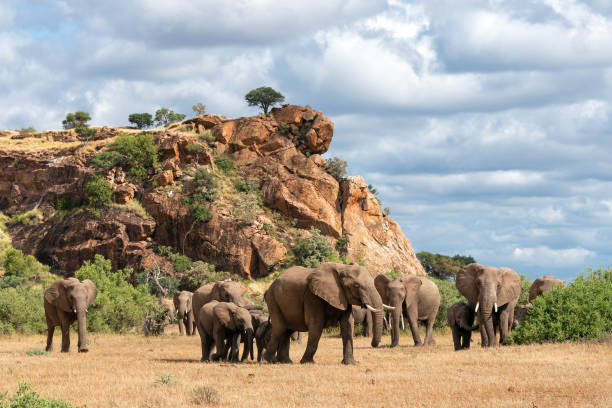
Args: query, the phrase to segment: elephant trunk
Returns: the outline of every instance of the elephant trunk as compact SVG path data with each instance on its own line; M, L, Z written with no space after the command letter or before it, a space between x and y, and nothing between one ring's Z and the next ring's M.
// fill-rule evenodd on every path
M86 327L87 326L86 319L86 308L81 308L77 310L78 334L78 352L88 352L87 344Z
M491 295L487 296L482 296L479 302L479 309L478 314L479 320L479 324L484 327L484 332L486 332L486 343L485 340L483 337L483 346L495 346L497 342L494 327L493 314L493 310L496 304L496 295ZM481 326L481 333L483 333L483 329Z
M398 345L400 336L400 322L402 318L402 307L401 303L398 305L394 305L395 309L391 311L391 336L392 338L391 347L395 347Z
M249 329L248 331L247 329L247 343L249 351L250 359L253 360L254 360L253 344L254 336L254 331L253 329Z
M188 336L191 335L195 335L194 315L193 314L190 310L188 313L187 311L187 324L186 333Z

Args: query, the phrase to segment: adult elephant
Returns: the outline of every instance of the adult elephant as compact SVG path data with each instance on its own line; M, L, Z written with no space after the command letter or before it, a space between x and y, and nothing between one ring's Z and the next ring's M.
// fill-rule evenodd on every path
M92 281L87 279L82 282L75 278L69 278L62 280L56 281L47 288L44 293L44 303L45 315L48 329L46 350L51 352L52 348L53 334L56 326L60 326L62 331L62 341L61 352L68 352L70 345L70 334L69 330L72 323L77 319L78 325L78 352L87 352L86 324L86 315L88 307L93 303L97 295L97 290L95 285Z
M239 346L239 341L241 336L245 336L245 347L242 360L246 360L248 352L253 360L253 342L254 332L252 324L252 317L248 310L238 306L231 302L224 302L210 301L199 310L198 324L197 328L201 338L202 352L202 361L208 361L213 345L216 347L216 352L210 357L214 361L225 358L227 354L226 340L229 340L230 361L238 362Z
M264 355L264 360L289 363L290 334L295 331L308 332L308 341L301 363L314 363L314 358L323 329L340 323L343 346L343 364L356 364L353 355L353 336L354 322L351 312L351 305L366 307L373 312L373 332L372 347L378 347L382 332L382 323L383 303L376 289L372 278L366 269L358 265L346 265L335 263L322 263L317 269L311 269L297 266L288 269L279 275L266 292L264 296L270 313L272 329L271 337Z
M352 312L354 323L361 323L363 327L363 337L370 337L372 334L372 312L366 308L360 306L352 305Z
M398 346L400 334L400 323L405 312L411 330L415 346L434 345L435 341L433 337L433 327L440 303L440 295L437 286L430 280L424 277L412 276L405 276L393 280L385 275L381 274L375 278L375 286L384 303L396 308L391 312L391 332L392 338L391 347ZM421 342L418 326L419 321L426 323L426 332L425 343Z
M168 312L168 321L170 324L174 323L176 309L174 304L173 301L162 297L160 297L158 301L159 305L164 307Z
M549 291L557 287L561 287L565 286L564 282L558 279L551 275L546 275L536 279L533 283L530 288L529 295L529 301L530 303L537 297L548 291Z
M474 263L463 267L456 275L456 286L460 293L467 298L469 304L477 314L481 333L481 347L498 345L495 329L494 318L499 319L500 342L504 342L511 328L514 318L514 310L519 298L521 291L520 277L515 271L509 268L486 266Z
M195 335L196 327L192 305L192 301L193 293L189 291L182 291L175 293L173 299L173 304L176 309L180 335L184 335L186 332L186 336Z
M238 306L243 307L249 310L254 309L261 309L243 297L244 290L239 282L228 280L221 281L209 283L204 285L195 291L192 298L192 308L196 324L199 317L199 311L201 307L213 300L221 302L232 302Z

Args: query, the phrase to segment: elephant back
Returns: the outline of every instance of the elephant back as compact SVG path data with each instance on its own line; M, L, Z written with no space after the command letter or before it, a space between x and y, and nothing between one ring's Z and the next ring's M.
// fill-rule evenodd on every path
M204 285L199 288L193 293L192 300L192 309L196 322L197 322L200 310L203 306L211 301L212 294L214 286L214 283L209 283Z

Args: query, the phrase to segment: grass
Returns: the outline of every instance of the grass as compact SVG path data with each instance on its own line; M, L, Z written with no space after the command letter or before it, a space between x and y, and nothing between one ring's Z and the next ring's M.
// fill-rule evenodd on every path
M612 406L612 344L590 342L501 347L483 350L478 345L478 335L471 350L454 353L450 333L436 333L437 347L413 348L409 336L403 336L397 348L389 349L390 336L383 337L382 347L374 349L369 346L370 339L355 337L355 357L361 364L347 367L340 364L342 351L340 338L324 335L320 342L315 365L289 365L201 363L199 338L168 334L154 337L89 334L89 353L76 353L74 343L70 353L59 353L60 336L56 332L56 350L42 359L24 358L24 350L44 347L45 335L0 337L0 391L15 389L19 381L30 382L41 395L64 399L90 408L116 406L157 406L161 407L214 405L221 407L249 406L372 407L416 406L421 407L608 407ZM291 358L298 362L307 343L304 338L301 344L291 344ZM171 373L172 387L161 386L153 379L161 379L164 373ZM65 381L57 381L58 366L64 374ZM77 335L71 333L75 344Z
M139 216L144 219L150 218L151 216L137 199L133 199L125 204L112 203L111 206L117 208L133 213Z

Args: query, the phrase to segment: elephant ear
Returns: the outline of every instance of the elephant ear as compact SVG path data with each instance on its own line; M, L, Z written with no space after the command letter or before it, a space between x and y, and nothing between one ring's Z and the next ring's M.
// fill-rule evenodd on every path
M78 280L74 278L68 278L70 279L65 279L54 282L45 292L44 299L49 303L62 310L66 312L73 312L73 307L72 303L68 298L68 290L76 284Z
M458 272L456 278L456 287L462 295L466 297L470 305L475 305L478 301L478 288L476 280L483 267L479 264L473 263L465 266L460 270Z
M176 310L180 309L179 308L179 296L180 292L176 292L173 297L173 303Z
M521 292L522 286L520 282L520 278L518 274L513 270L509 268L498 268L498 271L501 275L501 279L502 285L500 289L497 294L497 301L499 305L506 304L514 300L518 300Z
M530 288L529 293L529 300L530 302L538 296L539 288L542 283L542 278L537 278L533 283Z
M374 282L376 289L381 297L384 303L388 304L388 299L387 292L388 286L391 281L391 279L385 275L383 274L379 274L374 280Z
M193 294L191 293L189 293L187 300L186 311L187 313L191 312L192 308L192 302ZM177 307L176 307L177 309L179 308Z
M460 308L456 310L458 317L458 323L461 328L467 330L471 330L474 320L474 312L470 309L468 305L464 303L462 303Z
M420 289L423 283L422 278L415 276L407 276L399 278L399 281L403 284L406 289L406 297L411 299L416 298L418 290Z
M82 284L86 286L87 292L87 307L91 306L95 300L97 296L97 289L92 280L86 279L87 280L83 280Z
M213 311L215 318L226 328L232 330L236 330L235 320L236 322L235 311L236 306L231 303L225 302L221 302L215 306L214 305Z
M339 274L334 264L328 263L323 263L310 274L307 279L309 289L317 296L324 300L335 308L342 310L346 310L348 306L348 302L344 290L342 283L341 285Z

